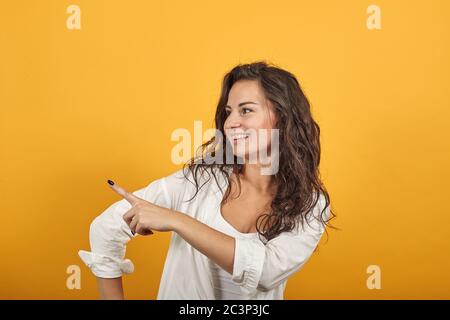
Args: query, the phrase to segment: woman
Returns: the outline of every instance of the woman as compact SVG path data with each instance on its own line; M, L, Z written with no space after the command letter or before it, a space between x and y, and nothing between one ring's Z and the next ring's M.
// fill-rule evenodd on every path
M152 182L146 187L131 193L109 180L111 188L124 198L112 205L94 220L90 227L91 252L80 250L79 255L97 277L102 299L123 299L121 275L133 272L133 265L129 259L124 260L126 243L138 234L149 235L154 230L163 232L173 231L158 293L157 299L282 299L287 280L303 266L315 250L331 215L329 195L319 178L320 149L319 128L311 115L309 103L293 74L263 61L237 66L225 75L215 117L216 135L202 146L200 153L175 173Z

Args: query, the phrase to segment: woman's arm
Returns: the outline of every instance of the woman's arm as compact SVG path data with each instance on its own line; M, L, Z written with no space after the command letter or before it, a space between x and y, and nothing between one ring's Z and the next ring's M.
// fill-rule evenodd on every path
M122 283L122 277L114 278L104 278L96 277L97 281L98 288L100 295L100 299L103 300L124 300L124 295Z
M129 241L137 236L137 234L133 235L128 225L123 219L124 214L131 209L131 205L123 199L111 205L92 221L89 230L89 235L91 251L79 250L78 254L84 263L89 267L96 278L96 280L101 299L124 299L124 295L122 285L122 278L123 274L131 274L134 270L133 264L129 259L125 259L126 245ZM162 185L163 179L156 179L147 186L136 191L132 194L162 206L170 207L170 201L164 195Z
M178 233L181 237L195 248L229 273L233 275L233 267L235 251L235 238L216 230L188 215L173 210L172 228L174 232Z
M251 295L257 290L268 291L278 286L302 267L313 253L325 229L318 221L310 216L309 224L305 223L304 229L299 226L292 231L285 232L265 243L259 239L251 238L235 238L214 229L190 216L175 211L173 218L170 222L172 229L191 245L225 270L231 274L233 282L241 286L245 292ZM313 210L312 215L316 216L323 210L325 203L323 195ZM330 210L328 206L326 213L329 217Z

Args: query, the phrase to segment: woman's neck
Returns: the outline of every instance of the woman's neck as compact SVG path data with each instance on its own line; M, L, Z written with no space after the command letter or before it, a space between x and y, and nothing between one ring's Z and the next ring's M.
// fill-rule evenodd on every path
M261 165L257 164L244 164L244 168L242 173L240 175L240 179L250 188L259 193L264 194L273 195L275 188L273 177L272 175L261 175Z

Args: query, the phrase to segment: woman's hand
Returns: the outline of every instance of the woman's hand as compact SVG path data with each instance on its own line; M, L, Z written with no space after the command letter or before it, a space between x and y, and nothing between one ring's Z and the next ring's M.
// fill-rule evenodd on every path
M153 234L152 230L164 232L165 231L173 231L173 221L176 216L174 211L154 204L138 197L116 184L112 180L107 180L112 189L126 200L132 205L132 208L124 214L123 218L129 226L133 234L137 233L143 235L148 235Z

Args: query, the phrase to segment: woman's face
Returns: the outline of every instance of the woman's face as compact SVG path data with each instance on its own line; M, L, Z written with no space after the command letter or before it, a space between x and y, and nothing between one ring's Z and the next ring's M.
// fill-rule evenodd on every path
M274 129L276 122L276 116L270 101L265 98L263 90L257 80L238 80L232 87L229 93L226 107L227 117L224 124L225 135L232 147L234 155L244 158L245 161L249 160L249 156L259 154L260 150L265 149L263 155L270 155L271 139L271 133L270 129Z

